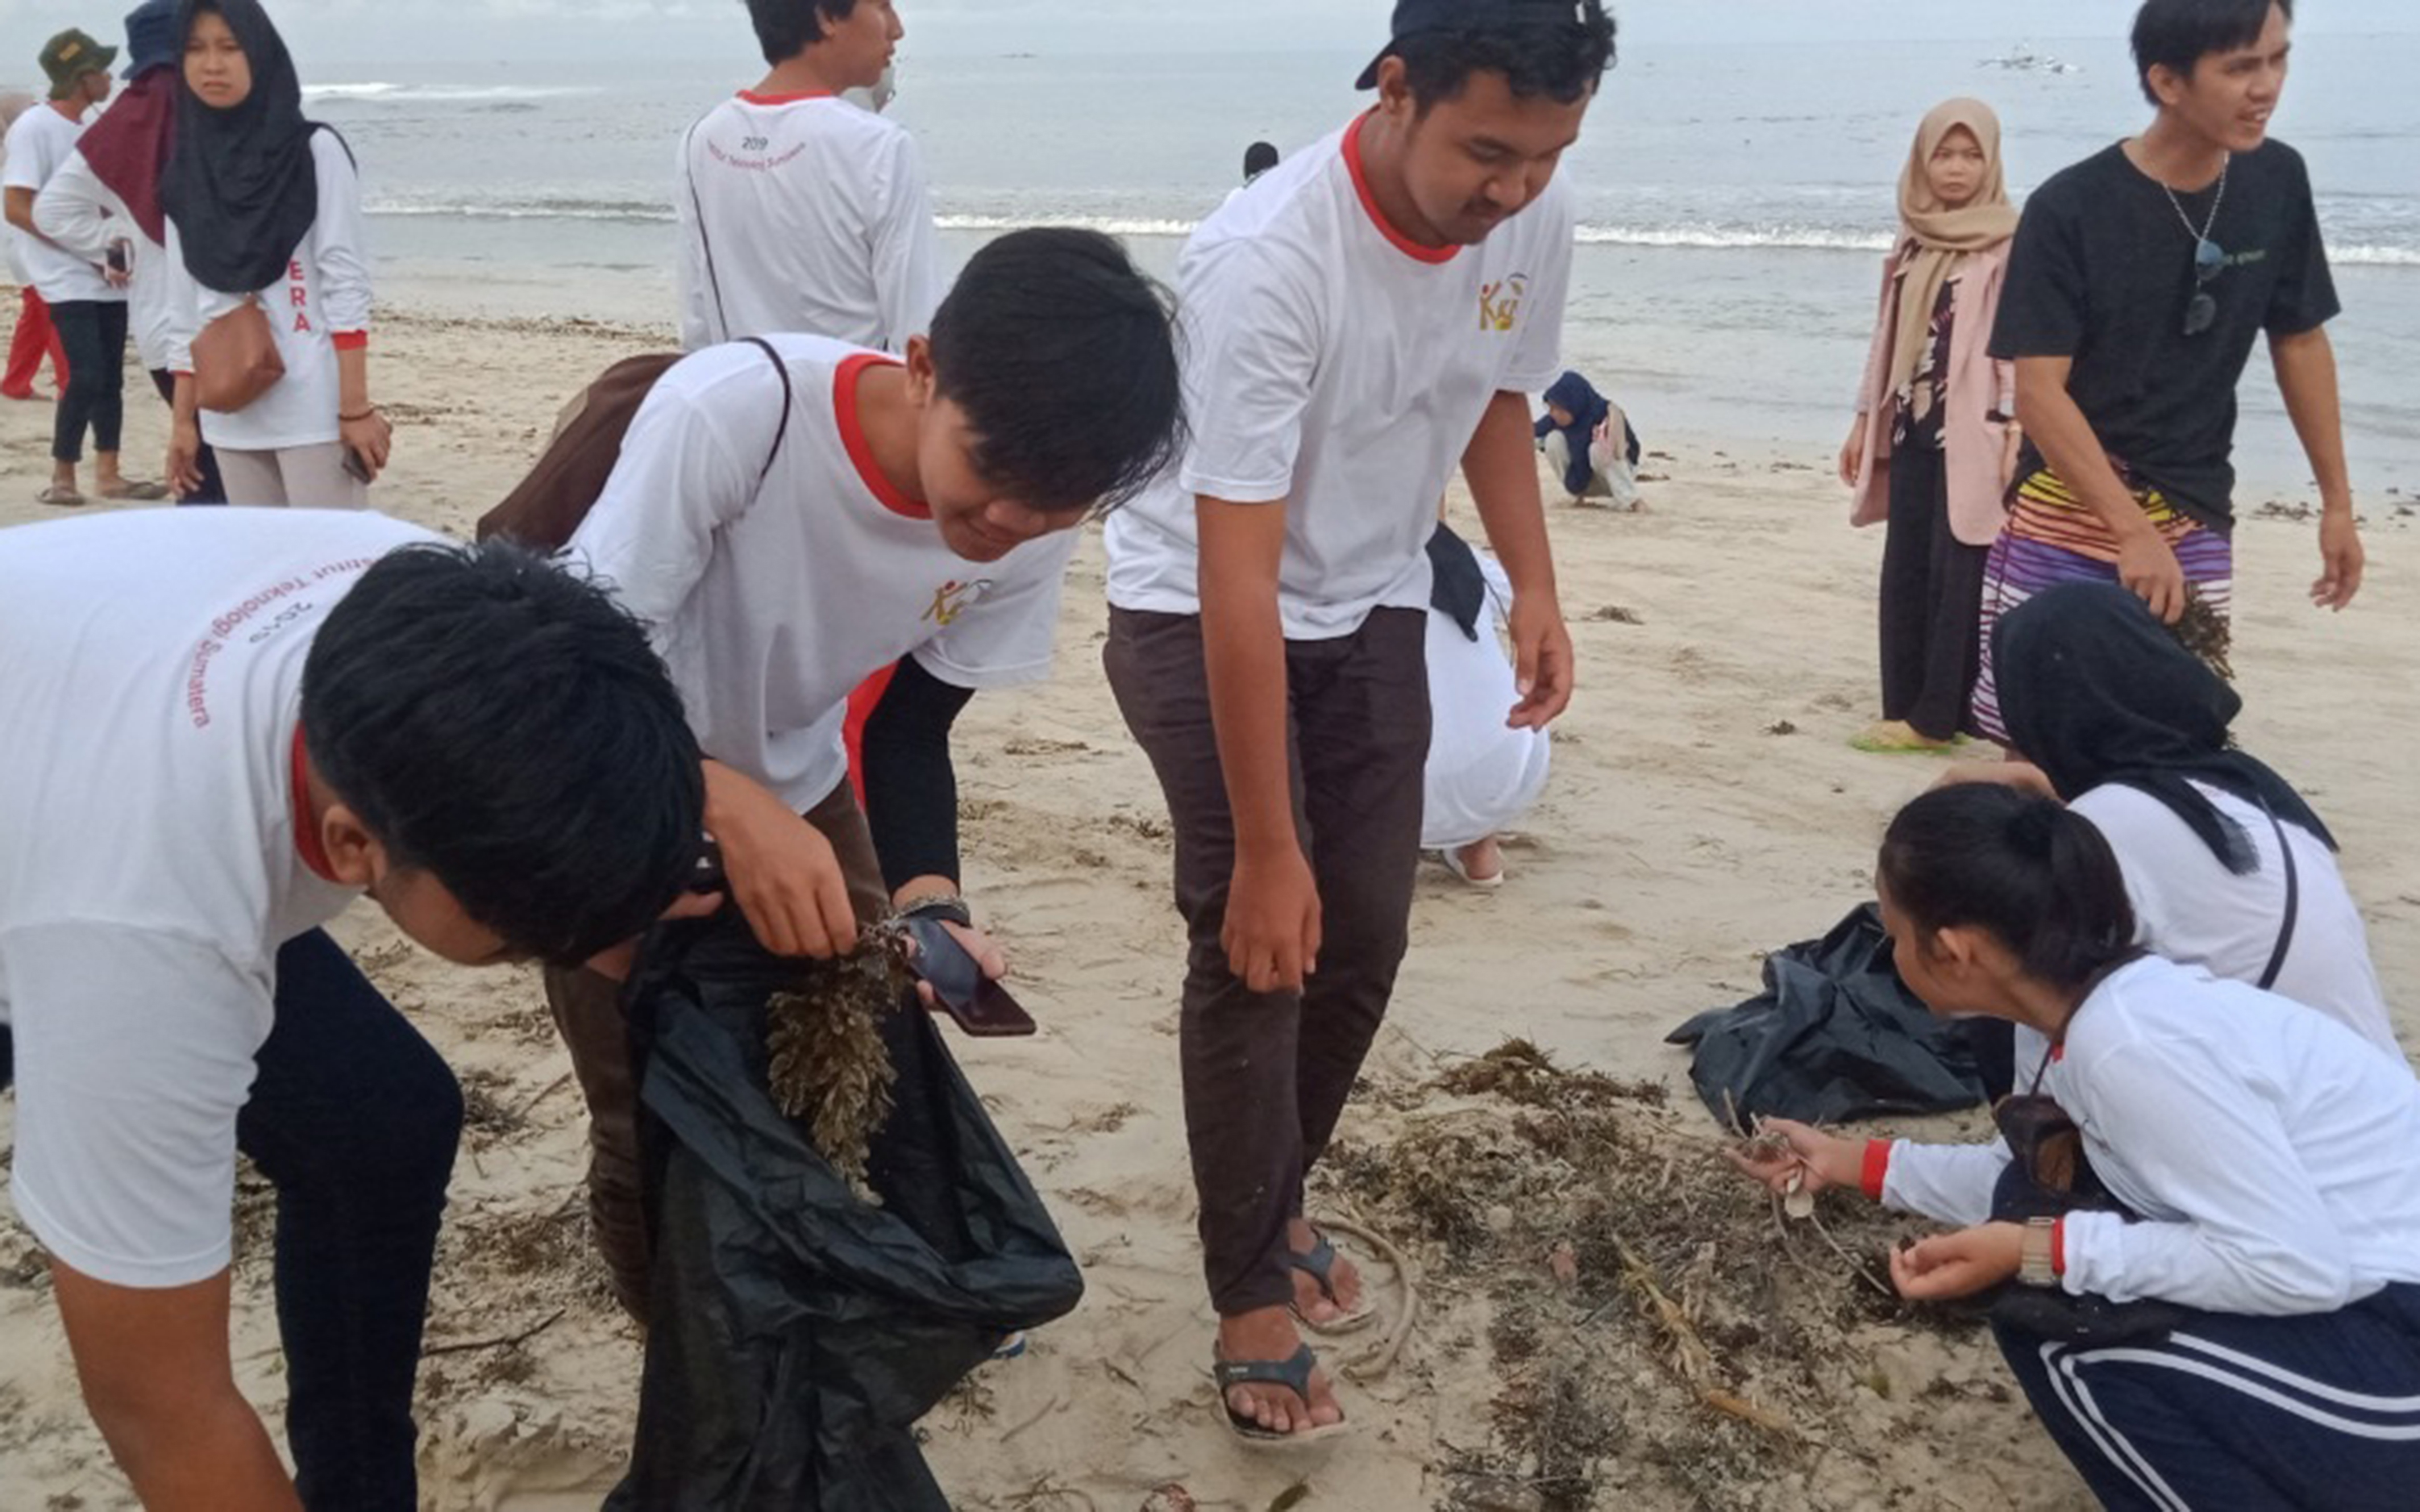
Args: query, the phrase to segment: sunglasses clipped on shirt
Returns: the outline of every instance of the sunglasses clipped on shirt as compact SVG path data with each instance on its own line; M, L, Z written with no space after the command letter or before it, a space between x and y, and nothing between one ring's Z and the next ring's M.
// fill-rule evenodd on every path
M2189 339L2208 332L2216 322L2219 311L2217 299L2207 286L2227 270L2228 255L2215 241L2204 237L2197 239L2195 256L2195 290L2184 315L2183 334Z

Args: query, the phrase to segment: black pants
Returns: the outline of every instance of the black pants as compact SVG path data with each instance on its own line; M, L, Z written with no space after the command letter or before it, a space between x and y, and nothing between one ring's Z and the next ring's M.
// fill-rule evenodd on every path
M1967 731L1971 694L1980 671L1980 600L1989 548L1960 543L1948 522L1945 455L1939 448L1913 442L1899 449L1892 460L1885 548L1881 589L1881 652L1884 718L1905 721L1929 739L1945 740Z
M203 480L199 490L178 501L181 505L223 505L228 501L213 449L205 441L198 449L197 463ZM156 393L174 409L174 377L166 369L151 369L150 375Z
M287 1433L302 1504L311 1512L417 1512L413 1395L437 1239L462 1117L461 1091L447 1066L324 933L314 931L285 945L277 956L273 1028L256 1055L256 1079L237 1124L237 1144L275 1188L274 1290L288 1381ZM8 1080L9 1033L0 1026L0 1087Z
M1191 937L1179 1027L1184 1097L1210 1300L1223 1318L1288 1303L1294 1294L1285 1226L1303 1212L1303 1179L1325 1153L1384 1017L1405 949L1419 856L1430 723L1424 610L1378 609L1352 637L1286 643L1296 824L1323 905L1320 961L1302 992L1255 993L1231 972L1221 936L1234 859L1234 829L1212 723L1200 617L1112 609L1105 669L1127 725L1152 762L1168 803L1174 838L1175 896Z
M52 316L69 362L69 380L56 407L53 458L70 464L80 462L85 430L89 427L97 453L115 455L120 448L123 416L123 364L128 334L128 307L124 301L71 301L51 305Z

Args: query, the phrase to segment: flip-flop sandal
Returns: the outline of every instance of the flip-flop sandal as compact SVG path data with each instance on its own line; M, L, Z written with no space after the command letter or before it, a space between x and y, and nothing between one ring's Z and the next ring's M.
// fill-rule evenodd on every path
M1311 1251L1289 1254L1290 1268L1312 1276L1325 1299L1340 1306L1333 1283L1333 1272L1339 1254L1324 1235L1319 1236ZM1367 1297L1366 1290L1361 1307L1342 1317L1323 1322L1312 1319L1289 1304L1298 1325L1315 1334L1330 1337L1348 1335L1367 1328L1377 1318L1377 1311Z
M163 484L152 481L126 481L116 489L102 490L101 497L113 501L156 501L167 498L168 490Z
M1933 743L1927 741L1902 721L1896 725L1879 724L1869 728L1848 742L1852 748L1869 754L1902 756L1938 756L1954 752L1966 744L1964 737L1953 737L1947 742ZM1900 736L1896 731L1904 729L1906 737Z
M61 488L54 485L44 487L37 497L37 502L55 507L82 507L86 501L85 496L72 490Z
M990 1357L993 1362L1004 1362L1019 1359L1026 1355L1029 1350L1029 1336L1021 1330L1003 1337L995 1348Z
M1481 877L1471 874L1456 848L1449 847L1438 853L1442 864L1465 885L1482 890L1499 889L1504 884L1506 874L1502 870L1491 876Z
M1347 1433L1351 1427L1346 1421L1289 1433L1268 1430L1250 1418L1236 1413L1228 1403L1228 1392L1240 1385L1278 1385L1294 1393L1307 1407L1311 1401L1310 1379L1318 1363L1314 1350L1306 1343L1287 1361L1228 1362L1214 1355L1213 1373L1218 1391L1218 1407L1231 1433L1241 1443L1258 1452L1291 1450L1329 1442Z

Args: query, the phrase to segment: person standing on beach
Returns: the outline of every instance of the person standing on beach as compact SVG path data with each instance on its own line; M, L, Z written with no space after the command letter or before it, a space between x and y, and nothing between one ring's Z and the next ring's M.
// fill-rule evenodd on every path
M1050 227L1005 235L979 252L904 360L819 336L788 334L727 344L682 359L655 384L630 425L614 470L568 548L649 625L679 684L708 762L706 829L717 842L731 895L765 949L782 957L829 958L856 950L861 929L896 912L939 920L994 979L1006 969L960 893L952 724L973 693L1047 676L1065 574L1085 518L1118 504L1169 464L1180 440L1182 391L1169 301L1112 239L1094 232ZM591 1110L590 1210L618 1299L644 1317L650 1253L640 1177L637 1074L618 985L594 971L551 970L546 989ZM843 732L851 688L897 663L867 737L868 798L881 829L871 832L850 787Z
M2132 44L2144 90L2159 113L2147 131L2056 175L2032 196L2015 241L1992 355L2017 363L2018 411L2028 436L2009 517L1986 567L1982 624L1986 646L1995 618L2051 584L2071 580L2120 581L2171 625L2194 612L2195 643L2223 659L2231 622L2237 388L2257 339L2265 333L2281 392L2320 489L2320 573L2310 593L2316 607L2341 611L2361 590L2365 566L2344 445L2336 364L2325 325L2340 312L2303 158L2268 133L2288 73L2292 0L2147 0L2135 21ZM2006 743L1988 655L1976 693L1974 719L1981 733Z
M170 152L178 86L174 0L147 0L127 17L129 63L126 86L104 116L87 131L36 200L36 219L42 232L58 244L100 263L116 252L125 264L131 334L161 398L174 408L174 379L170 369L170 279L165 264L165 220L158 192ZM181 501L195 504L224 503L225 497L212 449L204 443L194 459L203 482Z
M46 355L51 363L54 390L63 393L68 381L68 364L47 308L23 263L16 235L0 236L6 246L9 276L19 286L19 315L8 345L5 370L0 372L0 398L27 402L34 397L34 384ZM0 137L38 102L31 95L19 91L0 92ZM6 147L0 145L0 169L5 169Z
M116 50L100 44L82 31L70 30L52 38L39 58L51 84L49 101L23 113L8 131L5 177L6 213L17 254L47 308L67 362L53 432L53 481L37 496L41 503L72 508L85 502L77 478L87 431L93 443L97 492L106 499L158 499L164 492L158 484L135 484L121 477L119 460L123 413L123 362L127 332L125 273L103 261L61 245L40 229L33 213L39 193L73 152L90 110L108 100Z
M216 452L228 501L238 504L364 509L369 486L388 463L393 429L369 395L367 331L372 293L365 241L360 178L349 149L334 131L303 118L300 83L284 41L258 0L187 0L181 10L183 72L171 152L158 195L166 213L170 365L176 376L169 471L181 498L204 486L198 454L206 439ZM262 312L283 375L240 409L204 410L194 363L204 332L221 320L242 320L248 306Z
M410 941L458 965L592 957L641 933L675 903L698 856L702 801L697 751L676 692L640 628L601 590L510 546L459 548L422 529L367 513L146 509L0 530L0 726L17 733L0 751L0 1087L14 1082L13 1209L39 1244L86 1406L140 1504L156 1512L418 1512L413 1398L434 1258L463 1111L457 1079L322 927L366 896ZM273 1273L290 1473L238 1381L229 1340L239 1152L276 1193Z
M1595 0L1400 0L1389 44L1358 82L1379 91L1375 108L1262 178L1196 230L1180 264L1193 443L1182 465L1110 522L1107 670L1125 720L1157 771L1174 827L1176 902L1191 937L1181 1019L1183 1082L1208 1288L1219 1319L1214 1363L1225 1423L1248 1442L1282 1443L1340 1430L1344 1414L1297 1327L1332 1331L1369 1319L1359 1277L1304 1217L1304 1176L1326 1148L1386 1010L1407 942L1431 722L1424 648L1432 577L1425 550L1452 470L1461 465L1514 595L1509 618L1521 695L1512 724L1544 728L1569 703L1574 650L1559 607L1531 438L1529 397L1555 378L1575 235L1573 197L1554 177L1614 56L1614 23Z
M1853 524L1887 523L1881 592L1882 720L1852 742L1863 750L1898 751L1943 749L1963 733L1981 657L1979 612L1986 559L2006 517L2003 500L2015 473L2024 437L2015 421L2014 366L1988 355L2018 216L2006 190L1998 116L1980 100L1960 98L1934 108L1921 123L1899 188L1902 239L1885 262L1880 308L1857 403L1857 419L1840 455L1840 478L1855 493Z
M845 90L876 88L885 76L904 30L891 0L749 0L749 10L770 70L757 85L723 102L692 126L682 141L674 199L679 226L678 278L682 347L691 351L749 336L803 332L896 354L925 327L940 297L934 221L923 168L912 139L902 128L839 97Z

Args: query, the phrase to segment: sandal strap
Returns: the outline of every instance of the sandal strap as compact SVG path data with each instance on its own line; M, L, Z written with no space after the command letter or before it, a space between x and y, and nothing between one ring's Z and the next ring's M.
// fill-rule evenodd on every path
M1315 1351L1305 1343L1286 1361L1230 1361L1214 1358L1214 1377L1221 1394L1236 1386L1261 1384L1282 1386L1294 1392L1307 1407L1311 1401L1311 1377L1318 1363Z
M1340 1256L1325 1234L1317 1235L1312 1249L1303 1252L1289 1252L1289 1263L1292 1268L1313 1277L1326 1299L1333 1304L1338 1301L1333 1282L1333 1271Z

